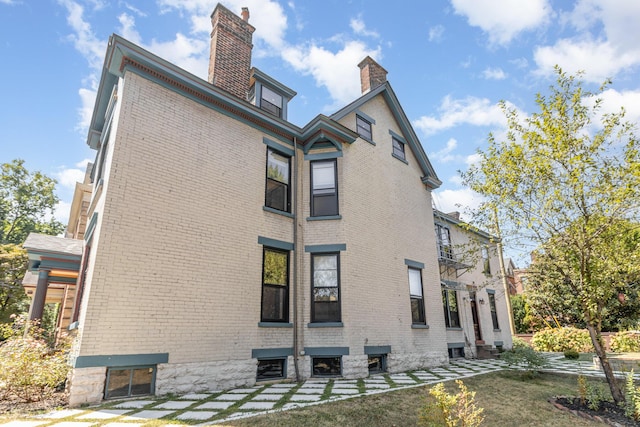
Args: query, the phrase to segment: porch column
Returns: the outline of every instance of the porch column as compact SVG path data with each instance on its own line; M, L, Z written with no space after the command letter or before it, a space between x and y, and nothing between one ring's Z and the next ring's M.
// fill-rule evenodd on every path
M49 270L44 269L38 271L38 280L36 288L29 313L29 320L42 319L46 298L47 289L48 285L49 274Z

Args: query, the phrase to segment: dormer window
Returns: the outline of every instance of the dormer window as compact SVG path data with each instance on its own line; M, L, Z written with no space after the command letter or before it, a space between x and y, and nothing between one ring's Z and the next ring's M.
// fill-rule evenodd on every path
M266 87L262 85L261 95L260 108L278 117L282 117L282 110L283 100L282 96L278 94Z

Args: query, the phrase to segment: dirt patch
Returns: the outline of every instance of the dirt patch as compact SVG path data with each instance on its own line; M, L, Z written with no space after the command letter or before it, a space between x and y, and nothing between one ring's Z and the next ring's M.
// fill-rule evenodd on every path
M49 411L53 409L66 407L68 402L68 394L63 391L59 392L56 392L47 398L34 402L25 402L15 398L10 398L0 399L0 415L21 415L25 414L32 415L41 412Z
M600 406L599 410L595 411L589 408L586 404L582 404L579 398L569 397L556 397L548 400L559 409L570 412L577 416L584 418L596 420L607 424L611 426L622 427L633 427L640 426L640 423L634 421L626 417L624 409L616 405L612 402L602 402Z

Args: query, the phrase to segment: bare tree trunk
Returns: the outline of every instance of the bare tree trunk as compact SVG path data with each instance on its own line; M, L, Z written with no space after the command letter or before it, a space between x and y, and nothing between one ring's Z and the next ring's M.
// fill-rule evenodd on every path
M625 401L624 396L618 384L606 354L606 350L602 344L600 332L588 321L586 325L594 346L595 352L599 359L608 384L613 399L617 405Z

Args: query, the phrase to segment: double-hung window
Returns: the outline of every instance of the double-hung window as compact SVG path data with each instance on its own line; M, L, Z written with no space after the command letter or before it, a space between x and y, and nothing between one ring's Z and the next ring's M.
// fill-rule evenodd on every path
M364 119L358 115L356 115L356 129L359 136L369 141L372 141L372 126L370 122Z
M272 90L262 85L261 89L261 93L260 108L272 114L277 117L282 117L282 112L283 100L282 96L278 94Z
M337 172L336 167L337 164L335 159L311 162L311 216L334 216L339 214L338 205Z
M425 324L425 317L423 293L421 274L421 270L416 268L409 267L408 269L410 290L410 295L412 319L412 324Z
M262 291L261 322L288 322L289 318L289 253L290 252L266 247L263 250L263 270Z
M318 253L311 256L312 281L311 316L311 322L341 322L340 295L339 253Z
M457 292L454 290L443 288L442 292L445 320L445 324L447 328L459 328L460 326L458 307L457 296Z
M453 253L451 245L450 232L449 228L446 227L439 224L435 225L436 238L438 243L439 251L439 255L440 259L453 259Z
M489 251L488 246L484 245L481 249L482 258L483 264L483 273L490 276L491 272L489 255Z
M401 141L398 139L394 137L392 137L392 141L393 149L392 153L394 157L396 157L402 160L406 160L405 151L405 144Z
M290 212L290 157L279 153L267 147L267 162L265 194L265 206L281 211Z
M490 292L488 292L488 297L490 308L492 321L494 330L500 330L498 321L496 304L495 299L495 294Z

